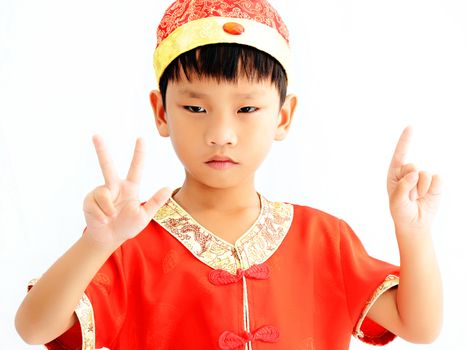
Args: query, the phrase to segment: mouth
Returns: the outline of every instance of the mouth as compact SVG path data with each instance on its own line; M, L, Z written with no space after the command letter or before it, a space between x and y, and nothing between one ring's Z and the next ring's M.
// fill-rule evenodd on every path
M205 163L212 168L217 169L228 169L238 164L238 163L234 161L228 157L222 156L215 156L210 159L210 160Z
M213 156L215 157L211 157L206 163L226 163L239 164L230 158L225 156Z

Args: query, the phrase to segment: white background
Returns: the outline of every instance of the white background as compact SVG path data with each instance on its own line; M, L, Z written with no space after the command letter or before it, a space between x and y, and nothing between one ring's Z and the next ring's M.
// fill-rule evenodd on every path
M343 218L354 228L372 256L398 264L398 251L387 203L386 171L400 133L407 124L414 126L414 136L408 160L429 171L440 173L444 180L444 195L434 231L434 239L443 276L445 293L445 321L441 336L432 345L414 345L398 339L386 349L467 349L466 330L467 255L465 251L466 180L467 56L467 2L459 0L388 1L374 0L288 1L274 0L273 4L282 15L290 31L295 63L291 91L299 95L299 105L288 139L276 144L257 175L257 190L268 198L316 207ZM14 331L14 314L25 293L25 286L30 278L40 276L81 234L85 226L81 205L85 195L103 182L91 138L96 132L103 135L121 176L126 176L136 138L143 135L148 150L140 200L145 200L162 186L178 187L183 182L183 170L168 140L158 137L148 97L155 84L152 66L152 55L156 38L156 27L169 1L124 1L0 0L0 266L1 270L0 335L2 349L22 349L39 348L25 345ZM370 347L353 340L350 349L366 349Z

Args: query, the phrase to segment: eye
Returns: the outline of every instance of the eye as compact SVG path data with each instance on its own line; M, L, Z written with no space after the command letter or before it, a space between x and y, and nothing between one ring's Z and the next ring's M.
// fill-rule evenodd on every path
M198 106L184 106L182 107L190 112L195 113L204 113L207 111L203 108Z
M240 113L251 113L257 111L258 109L257 107L247 106L245 107L241 107L239 110Z

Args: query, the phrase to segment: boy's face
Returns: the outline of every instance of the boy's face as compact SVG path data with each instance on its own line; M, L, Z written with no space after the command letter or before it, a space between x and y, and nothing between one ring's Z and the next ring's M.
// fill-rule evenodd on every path
M279 107L279 95L275 86L269 82L248 81L245 77L240 77L237 83L227 82L218 82L212 79L198 79L194 73L190 81L184 77L178 82L169 82L166 94L166 111L163 107L160 91L152 91L150 97L160 135L166 137L170 136L174 149L186 170L186 176L210 187L230 187L254 178L254 173L265 158L274 140L283 140L288 131L296 104L296 97L292 95L287 96L283 106ZM231 158L232 162L212 162L214 156Z

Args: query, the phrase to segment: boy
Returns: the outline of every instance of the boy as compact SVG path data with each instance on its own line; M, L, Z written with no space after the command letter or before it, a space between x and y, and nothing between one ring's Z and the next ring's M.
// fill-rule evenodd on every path
M368 343L384 345L398 335L412 342L431 342L440 330L442 308L441 283L429 230L439 201L440 179L403 162L410 136L410 128L404 131L396 148L388 175L388 191L401 257L401 268L369 257L353 231L344 221L313 208L287 203L269 201L254 189L254 175L275 140L284 139L290 127L296 104L296 96L286 94L288 63L288 32L279 15L266 1L230 0L208 2L178 0L167 10L159 26L155 62L159 91L151 91L150 98L160 136L169 138L186 171L184 185L172 192L164 188L142 205L137 195L144 153L142 140L137 140L133 159L126 180L119 179L101 139L96 135L93 140L106 183L87 194L83 207L87 225L83 235L33 286L17 312L16 329L29 344L44 344L51 349L91 349L102 347L120 349L348 349L351 334Z

